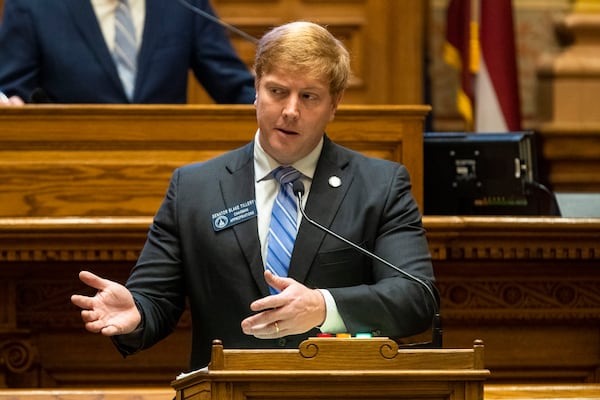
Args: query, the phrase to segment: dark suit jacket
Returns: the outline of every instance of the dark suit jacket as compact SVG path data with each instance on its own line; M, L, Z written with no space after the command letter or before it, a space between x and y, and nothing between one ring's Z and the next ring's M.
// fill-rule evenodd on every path
M28 101L36 89L43 89L52 102L63 103L128 103L114 63L89 0L4 0L4 16L0 27L0 89L8 95L17 95ZM145 25L138 63L138 71L133 103L186 103L188 72L191 67L202 85L217 103L253 103L255 94L252 74L235 52L221 26L193 13L175 0L146 0ZM212 12L209 0L188 0L200 8Z
M300 341L316 334L316 330L300 335L274 340L263 340L242 334L240 322L251 314L249 303L270 294L264 276L256 217L220 231L214 231L211 215L254 199L253 143L207 162L186 166L175 171L165 198L155 217L144 248L127 284L143 314L144 328L136 347L119 349L125 354L151 346L173 330L189 299L193 325L193 345L190 368L198 368L208 364L212 339L221 339L226 348L258 348L297 347ZM419 211L410 191L409 176L404 166L384 160L369 158L330 142L326 137L307 201L306 212L310 217L350 240L367 248L395 265L433 285L432 265ZM431 298L422 287L380 263L372 261L347 245L302 220L297 237L289 270L290 276L310 287L330 289L350 333L367 332L390 337L406 337L423 331L431 324L434 307ZM341 186L332 188L327 181L334 175L341 179Z

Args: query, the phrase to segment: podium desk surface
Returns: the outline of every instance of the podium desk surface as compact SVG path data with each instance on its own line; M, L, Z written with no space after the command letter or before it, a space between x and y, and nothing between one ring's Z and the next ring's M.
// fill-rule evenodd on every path
M342 398L349 399L418 398L449 398L467 400L483 400L483 382L489 375L489 371L483 367L483 343L477 339L471 349L419 349L399 348L396 342L387 338L309 338L301 343L298 349L250 349L224 349L221 340L213 341L211 361L208 367L188 374L172 382L172 387L177 391L177 400L266 399L282 398L305 399L321 399Z
M358 371L362 377L373 378L377 376L384 377L403 375L415 379L425 379L433 373L438 376L453 377L463 377L468 376L472 379L484 379L490 374L483 364L483 342L476 340L471 349L434 349L401 347L394 341L388 338L310 338L302 342L298 349L225 349L220 339L213 342L211 361L207 367L182 376L172 383L176 388L202 376L222 377L268 375L272 377L292 375L307 378L311 376L323 377L325 371L332 375L352 375L356 377Z

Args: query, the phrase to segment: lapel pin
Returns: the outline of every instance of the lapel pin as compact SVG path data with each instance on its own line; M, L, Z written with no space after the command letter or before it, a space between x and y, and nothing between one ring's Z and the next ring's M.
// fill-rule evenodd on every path
M331 176L328 181L329 185L334 188L341 186L341 179L337 176Z

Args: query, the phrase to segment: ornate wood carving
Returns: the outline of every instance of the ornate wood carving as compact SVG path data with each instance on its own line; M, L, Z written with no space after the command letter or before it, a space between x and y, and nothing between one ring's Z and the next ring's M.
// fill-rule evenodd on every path
M31 371L38 366L39 360L37 347L33 343L28 330L0 330L0 388L8 386L14 376L21 376Z
M430 247L434 259L447 260L514 260L529 261L552 260L568 260L579 261L600 259L599 235L600 229L600 219L590 218L516 217L446 217L424 216L424 222L427 228Z
M476 278L450 278L442 280L438 285L443 301L443 310L444 318L456 321L460 320L479 321L563 321L600 320L600 277L582 277L572 278L558 277L546 279L539 277L528 279L513 275L504 279L490 277Z
M600 254L597 243L600 236L600 219L503 217L425 217L425 222L442 302L442 313L445 347L464 347L477 338L486 341L486 364L492 372L490 380L515 381L597 382L600 358L594 349L600 349ZM10 289L0 295L9 306L0 307L0 319L16 329L28 329L36 336L35 346L41 355L40 374L45 378L30 384L58 386L114 385L126 379L129 383L161 385L186 368L191 322L187 313L174 334L156 347L126 360L119 356L106 338L87 333L81 325L78 310L68 302L71 293L86 291L77 279L78 270L88 268L114 280L124 281L145 239L151 217L124 217L84 218L67 217L63 218L0 218L0 282L8 282ZM26 373L20 382L29 382ZM75 350L65 354L64 347ZM98 361L90 366L90 357Z

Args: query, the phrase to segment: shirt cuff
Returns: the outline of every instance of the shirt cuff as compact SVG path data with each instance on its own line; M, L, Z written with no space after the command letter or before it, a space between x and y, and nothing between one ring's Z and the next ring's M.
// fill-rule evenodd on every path
M324 333L342 333L346 332L346 327L344 322L341 316L338 311L337 306L333 297L329 291L325 289L318 289L324 297L326 309L326 316L325 320L322 325L318 328Z
M140 322L136 328L131 332L127 334L117 335L110 337L113 343L121 353L124 356L133 354L137 352L141 349L141 345L143 338L145 323L145 318L140 305L136 300L135 304L138 309L141 318Z

